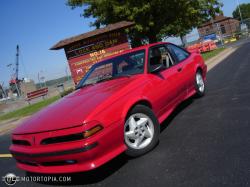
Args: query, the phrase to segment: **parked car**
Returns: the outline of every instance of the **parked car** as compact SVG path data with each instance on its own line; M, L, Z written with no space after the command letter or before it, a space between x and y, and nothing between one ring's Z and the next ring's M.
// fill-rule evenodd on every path
M102 165L123 152L130 156L135 157L142 155L153 149L156 145L159 139L160 125L181 102L194 95L203 96L205 92L205 83L207 68L200 54L195 52L191 53L171 43L156 43L143 46L126 51L94 65L78 84L74 92L64 97L55 103L40 111L14 130L12 136L12 144L10 148L11 153L17 162L17 166L26 171L42 173L65 173L91 170Z

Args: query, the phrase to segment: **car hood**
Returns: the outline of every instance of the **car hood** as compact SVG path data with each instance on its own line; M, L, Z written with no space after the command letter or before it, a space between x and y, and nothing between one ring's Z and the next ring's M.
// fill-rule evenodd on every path
M98 111L97 108L104 103L110 102L114 102L119 99L120 95L127 86L131 86L136 79L136 75L132 77L126 77L113 80L86 87L75 91L69 95L52 104L35 114L22 124L16 128L13 132L13 134L22 134L42 132L68 128L80 125L86 122L87 117L92 113Z

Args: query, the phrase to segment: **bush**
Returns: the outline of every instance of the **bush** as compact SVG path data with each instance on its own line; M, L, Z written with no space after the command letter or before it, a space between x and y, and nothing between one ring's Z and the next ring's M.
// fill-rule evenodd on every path
M61 96L62 97L63 97L71 93L75 90L74 88L70 88L66 90L60 94Z

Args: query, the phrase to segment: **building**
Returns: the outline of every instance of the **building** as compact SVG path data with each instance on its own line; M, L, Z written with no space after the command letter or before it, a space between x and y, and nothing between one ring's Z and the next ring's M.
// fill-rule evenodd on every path
M71 74L75 84L77 84L88 71L92 65L100 61L113 55L121 52L130 48L125 30L135 24L132 22L124 21L108 25L105 27L75 36L60 41L50 49L55 50L64 48L71 72Z
M201 38L203 38L210 35L210 36L215 34L219 36L222 36L223 38L232 36L235 33L240 30L240 21L239 21L236 19L229 17L224 16L222 15L218 15L213 19L201 25L198 29L199 34Z

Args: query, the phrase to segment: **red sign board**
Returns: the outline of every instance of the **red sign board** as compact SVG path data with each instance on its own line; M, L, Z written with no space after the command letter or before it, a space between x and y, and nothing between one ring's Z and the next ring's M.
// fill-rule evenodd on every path
M129 47L126 35L124 31L115 31L107 33L106 33L82 40L72 44L65 47L65 51L68 61L73 79L76 84L78 83L90 68L92 65L102 60L111 56L119 53L127 49L129 49Z

